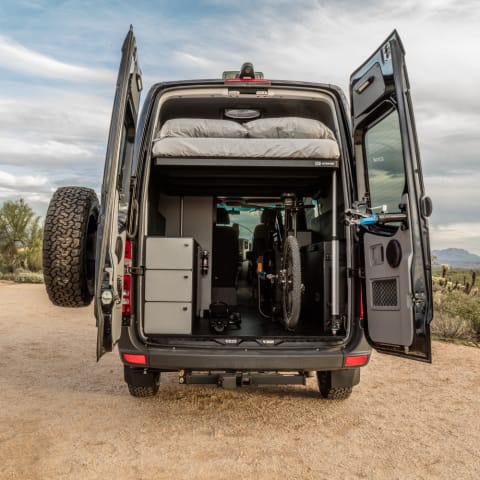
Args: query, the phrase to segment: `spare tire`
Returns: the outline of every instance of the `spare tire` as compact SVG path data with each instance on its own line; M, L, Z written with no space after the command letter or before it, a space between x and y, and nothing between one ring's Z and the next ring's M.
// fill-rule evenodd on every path
M46 288L50 300L56 305L64 307L82 307L90 304L94 294L95 272L95 247L99 208L98 198L93 190L87 188L70 186L59 188L54 194L49 205L45 222L43 246L43 269Z

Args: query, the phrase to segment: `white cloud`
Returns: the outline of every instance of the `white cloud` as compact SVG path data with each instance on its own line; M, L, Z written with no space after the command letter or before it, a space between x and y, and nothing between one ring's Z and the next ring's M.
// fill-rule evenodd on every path
M90 95L85 95L58 90L53 94L47 90L30 97L24 97L15 99L0 97L0 129L28 133L36 132L44 138L51 137L57 138L80 139L95 141L104 140L107 133L112 106L112 102L101 97Z
M4 201L9 200L15 200L22 198L32 207L37 214L44 215L52 194L52 186L48 178L43 175L23 175L10 173L0 170L0 200Z
M99 97L59 91L53 98L48 90L42 97L37 95L32 99L15 100L0 98L0 163L4 165L29 165L42 166L68 164L82 164L90 162L97 162L104 157L106 147L111 109L111 102Z
M433 225L430 228L430 237L432 250L437 250L459 246L473 253L480 255L480 222L472 222L470 223L457 223Z
M199 67L203 69L208 68L212 68L215 63L205 57L193 55L187 52L175 52L175 56L178 61L187 65L190 67L194 66Z
M0 63L2 68L36 77L44 77L54 79L60 79L78 82L105 82L112 83L115 79L115 75L112 71L105 69L96 69L65 63L26 47L4 36L0 36Z
M20 176L16 176L7 172L0 170L0 188L7 189L22 187L35 187L37 188L46 185L48 181L47 177L38 175L32 176L33 175Z
M98 160L99 148L96 144L81 143L77 144L73 143L48 139L30 138L18 135L14 138L2 135L0 135L0 145L2 145L0 152L0 164L22 165L51 166L53 165L82 163L94 160Z
M458 223L467 221L476 222L480 217L480 191L479 187L480 183L480 172L469 172L462 171L462 165L458 165L456 171L454 167L447 173L443 176L437 175L428 176L425 180L427 194L432 198L433 206L432 223L439 224L443 224Z

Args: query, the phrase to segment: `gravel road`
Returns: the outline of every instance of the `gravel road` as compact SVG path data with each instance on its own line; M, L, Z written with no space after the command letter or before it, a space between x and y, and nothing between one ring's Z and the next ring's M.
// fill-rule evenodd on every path
M0 479L7 479L243 479L457 479L480 478L480 348L434 342L434 363L430 365L374 354L370 365L362 370L362 381L347 401L327 401L320 398L315 379L309 379L306 387L275 387L222 390L215 387L179 386L174 374L163 375L159 394L153 399L136 399L128 395L117 353L106 355L98 365L95 361L95 324L91 308L71 310L50 306L42 285L0 284Z

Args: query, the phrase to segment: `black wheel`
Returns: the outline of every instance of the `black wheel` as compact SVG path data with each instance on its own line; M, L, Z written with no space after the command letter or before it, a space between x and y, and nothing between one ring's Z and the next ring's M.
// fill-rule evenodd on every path
M352 387L332 387L332 371L318 371L317 374L318 383L320 392L323 398L340 400L347 399L351 395L352 391Z
M130 395L141 398L150 397L152 397L156 395L159 389L159 385L151 386L138 386L130 384L128 384L128 387Z
M224 332L226 327L225 323L221 322L215 322L213 325L213 327L214 331L218 333L222 333Z
M45 222L43 246L43 268L46 290L51 301L56 305L64 307L82 307L90 304L94 294L95 270L95 246L99 206L97 196L92 189L80 187L62 187L55 192L50 202Z
M287 329L293 330L297 325L299 320L301 307L301 275L300 252L297 239L293 236L287 236L285 243L283 260L284 278L284 282L282 286L283 292L283 321Z
M127 384L129 392L133 397L151 397L156 395L159 389L160 383L160 372L156 371L149 371L145 372L145 370L124 366L124 378Z

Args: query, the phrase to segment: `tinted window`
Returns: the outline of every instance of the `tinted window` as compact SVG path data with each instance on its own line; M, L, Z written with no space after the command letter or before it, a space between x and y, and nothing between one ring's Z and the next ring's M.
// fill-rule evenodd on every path
M405 186L405 176L400 129L397 111L393 111L378 123L367 131L365 135L365 152L367 161L368 177L371 207L378 207L385 205L389 213L398 212L401 199Z

